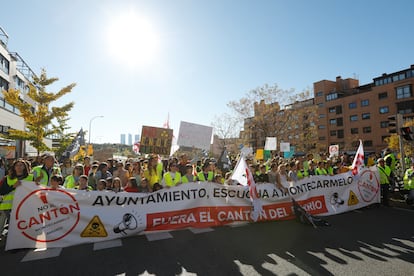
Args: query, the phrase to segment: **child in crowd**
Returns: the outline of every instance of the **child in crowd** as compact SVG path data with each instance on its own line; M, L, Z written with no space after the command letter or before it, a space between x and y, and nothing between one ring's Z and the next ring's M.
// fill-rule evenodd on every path
M92 187L88 185L88 177L86 175L82 175L79 177L78 186L75 187L75 189L82 190L93 190L93 188Z
M115 192L119 192L123 191L123 189L121 185L121 179L118 177L114 177L112 183L112 191Z
M54 175L51 177L50 184L51 189L55 189L53 190L59 189L63 189L63 185L62 187L63 181L63 177L60 175Z
M137 182L135 177L130 177L128 180L126 187L125 186L124 191L129 192L139 192L138 189L138 187Z
M158 183L154 183L153 188L152 187L153 192L160 190L163 188L162 185Z
M111 191L113 188L113 177L107 177L106 180L106 185L105 190Z
M97 185L97 191L104 191L107 185L107 181L104 179L99 179Z
M146 178L142 178L141 181L140 185L138 187L138 192L147 193L151 192L151 189L150 189L148 180Z

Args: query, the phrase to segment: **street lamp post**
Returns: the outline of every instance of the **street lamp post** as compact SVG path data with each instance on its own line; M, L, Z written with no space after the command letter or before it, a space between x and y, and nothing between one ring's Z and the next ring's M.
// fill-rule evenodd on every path
M88 152L89 146L91 143L91 125L93 120L97 118L101 118L105 117L102 115L98 115L100 116L95 116L90 119L89 125L88 136L89 134L88 142L88 146L86 150L86 155Z

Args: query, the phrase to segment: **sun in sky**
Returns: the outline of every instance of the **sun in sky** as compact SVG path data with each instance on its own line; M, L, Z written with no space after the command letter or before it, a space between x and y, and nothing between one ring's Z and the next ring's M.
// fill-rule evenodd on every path
M131 10L111 17L108 21L107 34L107 49L110 55L117 62L132 67L145 67L155 62L159 55L160 47L160 36L154 24L147 18Z

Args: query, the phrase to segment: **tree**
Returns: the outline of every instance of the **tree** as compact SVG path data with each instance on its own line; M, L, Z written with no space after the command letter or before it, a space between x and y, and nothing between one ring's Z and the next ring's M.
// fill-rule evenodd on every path
M225 113L219 116L216 115L213 122L211 123L214 129L215 134L219 137L224 144L220 146L225 146L225 140L230 138L234 138L239 136L240 128L240 124L239 120L235 117L228 114L229 113Z
M67 116L57 116L56 120L58 124L56 125L52 123L53 128L55 131L56 137L59 137L59 147L53 149L53 152L54 150L56 156L61 156L72 142L75 137L76 137L77 133L73 133L67 132L70 128L67 124L68 119L70 118Z
M20 96L21 92L19 90L11 89L7 91L3 91L4 97L9 104L13 105L19 109L21 116L24 120L26 125L26 130L19 130L13 129L9 130L8 138L19 140L28 140L33 147L37 149L38 154L43 151L50 150L50 149L44 142L44 138L56 133L57 132L55 128L49 128L54 119L67 117L68 113L74 106L74 101L60 107L51 107L51 103L55 101L71 91L76 84L73 83L63 88L56 93L46 91L46 87L54 83L59 78L48 78L44 68L41 72L40 77L34 76L33 78L33 82L29 84L29 91L27 95L29 97L35 102L34 106L23 100Z
M279 140L292 141L296 141L295 145L297 150L308 151L315 147L317 140L317 136L315 124L316 120L316 107L311 99L309 90L297 94L293 89L287 90L280 89L276 84L272 86L266 85L249 91L245 96L237 101L232 101L228 103L228 107L235 111L239 118L244 121L244 142L249 144L254 148L263 148L266 137L278 137ZM281 105L285 106L283 109Z
M293 102L296 97L294 89L288 90L284 90L279 88L277 84L270 86L266 83L264 86L253 89L246 93L246 95L240 99L236 101L230 101L227 105L238 114L239 117L243 120L254 115L254 107L255 103L263 101L267 104L279 102L283 104L287 104Z

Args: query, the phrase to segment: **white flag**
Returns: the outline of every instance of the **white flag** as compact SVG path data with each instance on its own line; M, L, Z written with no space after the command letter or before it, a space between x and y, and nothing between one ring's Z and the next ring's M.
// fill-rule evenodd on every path
M362 167L364 166L364 153L362 140L360 140L360 143L357 151L355 156L351 167L353 175L357 175Z
M60 158L59 162L63 162L64 158L71 158L75 156L79 151L82 145L85 145L84 134L82 127L81 129L71 143L65 150L62 154L61 158Z
M252 215L252 219L256 222L262 209L262 206L253 176L243 156L241 156L237 164L231 177L231 179L235 180L239 183L244 186L248 186L249 190L250 198L252 202L253 208Z

